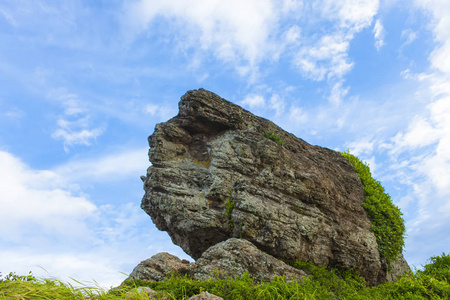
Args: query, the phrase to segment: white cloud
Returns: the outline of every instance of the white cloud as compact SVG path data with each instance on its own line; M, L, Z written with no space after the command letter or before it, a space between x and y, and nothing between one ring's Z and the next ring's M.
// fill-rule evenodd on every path
M307 122L308 118L308 116L306 112L301 108L296 106L292 106L290 109L289 118L291 121L296 123L297 124L303 124Z
M312 46L306 46L301 49L295 58L294 62L300 69L304 76L317 81L321 81L326 77L329 79L336 78L340 78L346 74L351 69L353 64L348 61L348 52L350 37L346 37L338 33L334 33L323 36Z
M340 27L348 29L353 32L357 32L370 25L373 17L377 13L379 6L379 0L345 0L341 1L325 0L321 1L314 1L313 7L320 12L324 18L337 21Z
M85 234L89 231L84 222L96 213L97 207L83 196L76 195L64 184L64 180L56 173L48 170L39 171L31 169L16 157L4 151L0 151L0 160L1 164L0 175L0 219L5 226L0 226L0 232L3 239L13 241L31 233L52 234L71 236L79 236Z
M299 43L300 42L301 34L301 28L297 25L292 25L284 34L284 36L286 44L290 45L294 45Z
M359 157L360 155L365 154L372 153L372 152L374 148L375 141L374 141L369 138L365 138L358 141L347 144L347 146L351 154L352 154Z
M258 95L254 94L252 95L248 95L239 103L242 105L247 106L251 108L263 108L265 105L265 100L263 96L262 95Z
M64 142L64 147L67 152L68 150L68 146L84 144L82 145L90 145L92 140L94 140L104 132L106 126L103 126L91 129L87 129L89 122L89 118L83 118L73 121L69 121L64 119L60 119L57 121L58 129L53 132L52 137L56 139L62 139Z
M418 34L414 31L410 29L402 30L401 37L406 40L405 41L402 46L405 46L410 44L415 41L418 37Z
M434 34L434 38L436 42L437 46L431 54L430 57L431 63L433 67L447 74L450 74L450 56L447 54L450 53L450 2L446 1L418 0L414 2L425 10L431 12L433 19L430 27Z
M49 97L61 103L64 109L64 115L59 117L57 121L57 129L52 134L52 138L63 141L65 151L69 152L69 146L78 145L84 145L89 146L93 140L100 136L107 129L105 124L100 125L93 128L91 124L91 118L89 114L89 109L83 106L82 102L79 100L77 95L63 92L65 91L57 90L50 93Z
M347 94L349 89L348 87L346 88L342 86L343 84L343 82L341 81L334 84L331 90L329 98L331 104L338 106L340 103L341 105L342 100Z
M384 39L385 33L384 28L380 20L378 19L377 19L374 26L373 30L375 42L375 45L378 51L384 46Z
M276 115L277 117L282 115L284 113L286 104L284 100L277 94L273 94L271 97L270 102L271 108L275 110L276 111Z
M450 205L448 200L450 196L450 65L450 57L446 54L450 52L450 1L440 1L417 0L414 3L425 11L429 12L431 17L429 27L434 36L435 46L429 57L430 69L425 73L415 74L408 70L402 72L403 79L413 81L417 86L416 96L424 103L428 103L425 109L413 118L407 129L396 135L392 140L391 158L396 165L402 166L402 171L398 173L404 183L409 184L412 189L407 200L407 205L410 210L414 209L415 214L409 213L410 218L407 224L409 237L406 243L411 247L425 251L427 256L435 255L447 250L443 247L435 249L436 245L448 245L450 241L448 234L450 211ZM404 45L409 44L418 37L413 31L404 31L401 36L406 40Z
M125 151L117 153L113 153L100 158L94 158L72 161L60 166L53 170L55 173L63 175L66 180L77 181L102 181L100 182L123 180L123 177L134 176L138 179L140 175L144 175L149 164L148 157L148 151L147 147L142 149L129 149Z
M132 22L132 30L137 34L150 27L155 17L160 16L174 21L176 36L180 35L180 29L184 38L180 39L179 47L183 48L190 47L197 49L212 51L217 58L226 62L231 62L238 66L247 65L253 68L266 54L272 50L266 48L272 47L268 41L273 28L277 26L277 19L278 15L277 6L270 0L229 1L209 0L201 0L194 3L177 0L171 0L156 2L148 0L143 0L129 4L126 8L127 12L125 20L128 24Z
M393 152L399 152L404 151L410 149L415 149L419 147L424 147L432 144L438 141L439 135L430 123L428 119L426 119L422 116L416 116L413 121L409 124L409 128L404 132L400 132L393 138L395 145Z
M8 152L0 151L0 216L3 226L0 226L0 254L1 262L0 271L4 274L11 272L26 274L31 270L35 275L47 277L53 276L76 285L69 277L84 281L96 280L100 285L108 288L112 285L117 285L126 277L119 272L130 273L139 262L161 251L168 251L183 258L191 259L180 248L172 244L167 234L157 230L136 202L115 205L109 194L108 205L97 205L91 201L89 196L79 189L82 183L98 180L105 181L108 175L123 181L126 177L137 176L131 173L143 171L137 165L139 159L132 156L148 156L142 149L124 152L101 159L95 159L73 162L51 170L35 170L28 166L18 158ZM144 170L148 163L142 162ZM49 274L43 271L40 267L44 268Z

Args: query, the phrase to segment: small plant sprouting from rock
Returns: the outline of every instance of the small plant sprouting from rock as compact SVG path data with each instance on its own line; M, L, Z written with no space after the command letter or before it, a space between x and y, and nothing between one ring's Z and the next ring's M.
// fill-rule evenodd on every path
M234 202L232 198L232 191L230 190L228 191L229 195L226 202L224 216L227 218L229 227L233 231L234 221L232 217L232 213L234 206Z
M266 138L270 139L275 142L281 146L283 146L283 142L282 138L275 133L273 132L265 132L264 135Z

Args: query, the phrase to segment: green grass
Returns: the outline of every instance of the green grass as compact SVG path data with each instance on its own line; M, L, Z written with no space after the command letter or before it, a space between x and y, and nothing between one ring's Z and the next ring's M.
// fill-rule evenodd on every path
M432 257L422 270L399 278L397 282L384 284L374 287L368 287L364 279L349 271L341 271L315 266L311 263L297 261L294 266L303 270L309 274L309 278L301 282L288 282L285 277L279 277L268 283L256 283L246 274L238 278L232 278L201 281L179 276L173 276L160 282L151 282L140 280L128 280L120 287L105 291L96 286L92 287L76 287L55 279L37 279L31 275L25 276L18 276L11 274L0 280L0 299L149 299L146 295L140 294L135 288L139 286L147 286L158 292L155 299L188 299L192 296L205 291L222 297L226 300L263 299L327 299L331 300L360 299L450 299L450 256L444 253L440 256Z
M378 248L381 256L387 260L388 266L397 259L398 255L402 252L404 246L405 228L404 222L400 209L392 203L390 196L385 191L380 182L374 179L370 172L369 166L347 151L347 152L340 153L352 163L362 182L365 194L364 207L372 224L371 230L374 232L378 244Z
M35 278L30 271L29 275L24 276L20 276L13 273L8 274L5 278L0 277L0 299L16 299L25 300L38 299L42 300L49 299L96 299L100 300L115 299L142 299L148 299L148 296L141 293L130 286L113 289L106 291L100 287L95 281L91 287L76 280L73 281L79 286L75 286L69 283L65 283L55 278Z

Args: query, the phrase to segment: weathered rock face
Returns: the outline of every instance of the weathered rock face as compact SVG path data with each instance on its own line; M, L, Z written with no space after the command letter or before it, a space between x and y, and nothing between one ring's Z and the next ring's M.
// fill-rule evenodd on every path
M209 247L233 237L248 240L258 248L277 258L289 261L297 259L344 268L354 268L372 285L386 280L386 267L381 263L375 236L370 230L371 224L363 207L364 194L361 182L351 163L337 152L309 144L284 131L270 121L258 117L210 92L201 89L187 92L180 100L178 115L167 122L158 124L149 139L150 149L149 156L152 163L144 180L145 195L141 206L151 217L158 228L168 232L174 243L182 247L185 252L197 260Z
M392 263L391 263L390 267L391 269L388 273L386 279L388 281L392 281L390 282L396 281L397 277L406 273L411 273L411 270L403 255L404 254L400 254L397 259L397 260Z

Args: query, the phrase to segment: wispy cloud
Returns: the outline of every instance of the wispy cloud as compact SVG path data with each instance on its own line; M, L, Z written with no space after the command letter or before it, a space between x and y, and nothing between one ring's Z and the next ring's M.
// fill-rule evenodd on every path
M108 181L119 181L129 176L133 176L137 179L146 173L146 167L150 164L148 160L148 151L147 147L142 149L128 149L106 155L102 157L97 157L74 160L57 167L53 171L59 174L64 174L65 178L68 180L77 182L81 180L90 182L95 181L107 182Z
M65 151L68 152L70 146L77 145L84 145L89 146L93 140L100 136L106 129L105 123L99 126L93 127L90 115L88 109L84 108L83 107L77 95L73 94L61 93L61 91L55 91L56 100L61 102L61 103L64 108L64 114L57 119L57 129L52 134L52 138L63 141Z
M269 37L277 23L277 8L271 0L230 1L226 2L216 0L208 1L203 0L192 3L176 0L170 0L156 3L148 0L142 0L126 6L127 15L125 19L127 30L138 34L143 30L150 28L155 17L160 16L177 21L174 27L165 29L172 30L175 37L179 37L177 47L182 49L193 48L202 51L211 51L220 60L233 63L238 69L243 67L253 69L267 53L273 51L273 46L269 42Z
M355 34L370 25L379 5L379 0L343 1L332 1L328 0L318 1L308 5L301 1L284 1L280 3L272 0L254 1L199 1L187 4L183 1L173 0L157 3L147 0L141 0L127 5L124 22L127 34L132 34L134 38L143 32L151 32L153 22L158 16L173 21L167 30L173 31L178 47L193 49L195 53L203 53L194 55L198 61L209 58L208 53L213 53L214 57L233 66L237 73L253 82L264 73L260 71L262 62L278 61L282 56L289 56L304 77L319 81L326 80L330 81L330 102L338 103L346 94L347 88L343 86L343 78L354 66L348 56L349 45ZM317 27L331 22L334 26L327 26L327 30L320 34L311 34ZM279 19L289 19L293 24L285 29L279 26ZM298 21L305 14L312 20L312 24Z
M262 95L256 94L250 94L252 95L247 95L240 103L241 105L250 107L251 108L260 108L264 107L266 103L264 98Z
M384 28L380 20L381 19L377 19L374 26L373 30L375 42L375 47L376 47L378 51L384 46L385 42L384 43L385 32Z
M450 53L450 2L446 1L415 0L415 3L425 10L429 11L432 14L433 18L431 26L437 46L431 54L430 59L432 67L448 75L450 74L450 56L447 54Z
M0 7L0 16L2 16L8 23L14 27L17 27L18 25L17 21L14 18L9 12L7 12L5 8Z

